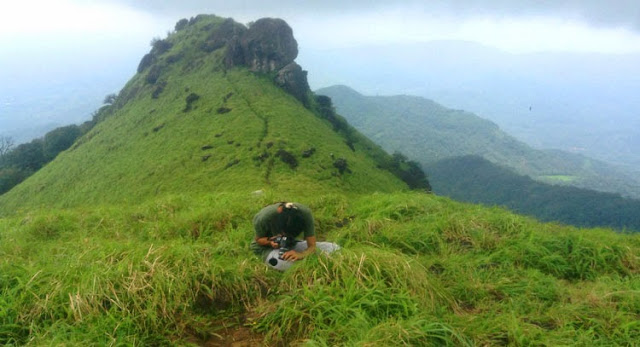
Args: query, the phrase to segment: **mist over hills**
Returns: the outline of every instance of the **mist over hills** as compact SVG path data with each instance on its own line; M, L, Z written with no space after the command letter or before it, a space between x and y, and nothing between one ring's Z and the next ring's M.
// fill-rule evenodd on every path
M0 78L3 82L0 86L0 136L8 136L14 139L17 145L42 136L48 131L56 127L71 124L79 124L91 118L92 114L101 106L106 95L117 92L135 71L134 61L139 58L139 53L129 47L122 47L120 52L109 52L102 48L83 53L81 57L75 56L68 57L48 56L46 61L42 62L42 57L29 55L0 57L0 63L11 61L11 69L0 69Z
M306 81L306 73L293 61L297 55L297 44L288 25L282 20L266 19L255 23L249 28L229 20L199 16L177 25L176 32L163 40L156 40L151 51L140 62L137 73L110 104L102 108L87 125L89 131L69 149L24 182L0 197L0 210L7 212L29 206L70 207L89 203L140 202L155 196L181 192L197 193L212 190L241 189L250 192L269 187L292 191L313 190L393 191L407 186L399 178L410 168L406 163L395 161L379 147L359 133L333 112L330 100L316 100Z
M477 155L487 159L495 164L509 168L521 174L546 183L563 184L594 190L618 193L627 196L640 197L640 183L633 175L611 165L579 155L566 152L534 149L503 132L496 124L465 111L448 109L430 100L413 96L365 96L346 86L335 86L318 90L317 93L330 96L334 101L338 112L344 115L353 125L382 146L389 152L400 151L424 165L446 158L467 155Z
M553 148L586 155L638 172L640 167L638 155L640 126L637 115L640 105L633 92L639 89L640 76L636 67L640 57L633 54L546 53L526 54L511 54L474 43L457 41L436 41L418 45L391 44L382 46L348 47L332 50L319 50L306 46L297 60L311 71L310 84L315 88L339 84L348 85L368 95L385 95L402 94L423 96L454 109L463 109L493 121L510 134L538 149ZM0 99L0 134L12 136L20 142L42 135L54 126L80 122L89 119L93 111L100 106L105 95L116 91L133 71L131 67L141 54L139 49L128 48L121 56L110 52L88 58L94 62L104 61L103 66L72 74L47 76L46 71L34 66L40 63L26 57L23 72L1 71L3 80L16 81L0 87L5 89ZM20 83L38 75L35 71L42 71L40 85L52 87L41 91L31 85L17 96ZM70 66L90 66L89 62L70 60ZM64 85L52 85L50 81L62 78L66 80ZM92 81L67 79L79 76L91 76ZM68 102L69 94L78 95L73 105ZM38 123L44 116L55 121L44 124ZM19 130L38 127L44 130L27 132Z
M403 94L423 96L455 109L463 109L493 121L510 134L537 148L553 148L582 154L636 171L640 170L638 148L640 100L633 95L640 87L640 72L637 68L638 54L615 55L576 53L511 54L473 43L457 41L437 41L418 45L391 44L378 46L346 47L338 50L304 51L300 59L311 70L316 72L311 79L312 85L320 87L338 84L346 84L368 95L388 95Z

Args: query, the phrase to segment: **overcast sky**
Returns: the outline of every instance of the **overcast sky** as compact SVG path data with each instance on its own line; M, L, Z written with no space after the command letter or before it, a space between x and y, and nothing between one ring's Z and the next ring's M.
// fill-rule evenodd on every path
M324 49L391 44L416 44L433 40L460 40L471 41L513 53L552 51L619 53L640 53L640 0L634 0L437 0L433 1L351 0L281 0L275 1L253 0L1 0L0 5L0 90L6 97L8 88L31 90L30 82L39 83L72 76L93 74L99 69L104 74L122 73L121 85L133 74L141 57L147 52L152 38L165 37L179 19L205 13L234 18L243 24L266 16L283 18L291 25L303 56L306 50L320 51Z
M211 13L245 22L266 16L282 17L290 23L301 47L326 48L396 42L419 42L443 39L457 39L477 42L515 53L552 50L616 52L640 52L640 0L548 0L442 0L438 1L340 0L301 1L297 0L266 1L262 0L67 0L6 0L0 6L0 53L37 52L43 49L61 48L71 45L98 43L109 44L118 43L126 47L146 44L153 36L164 36L178 19L202 13Z
M304 52L313 51L312 57L323 60L322 49L340 52L339 48L393 44L411 45L434 40L458 40L471 41L512 53L526 53L556 51L614 53L640 53L640 0L408 0L404 1L382 0L280 0L276 1L264 0L0 0L0 134L19 118L33 117L27 124L36 124L35 117L48 118L53 117L36 111L32 114L21 112L34 103L78 103L78 98L98 106L104 95L118 91L135 72L141 57L150 50L150 39L165 37L179 19L191 17L201 13L230 17L244 24L262 17L281 17L292 26L301 54L300 64L305 67ZM78 90L89 90L88 86L105 88L96 91L92 101L79 94ZM310 76L327 75L328 71L310 71ZM66 115L66 110L52 110L52 114ZM95 106L81 115L86 119Z
M389 44L416 44L432 40L460 40L471 41L513 53L556 51L617 53L640 53L640 0L422 0L395 1L391 0L280 0L276 1L260 0L1 0L0 5L0 93L6 97L8 88L32 90L30 83L40 83L93 74L98 70L104 75L122 73L121 85L133 74L141 57L148 52L151 38L165 37L179 19L205 13L234 18L243 24L267 16L283 18L292 26L303 57L305 51ZM0 110L0 117L8 117Z

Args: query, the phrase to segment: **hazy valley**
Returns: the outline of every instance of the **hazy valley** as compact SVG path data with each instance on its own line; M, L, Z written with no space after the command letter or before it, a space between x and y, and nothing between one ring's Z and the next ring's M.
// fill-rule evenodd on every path
M511 135L538 149L558 149L584 155L614 164L636 172L640 169L638 152L640 127L638 120L639 102L633 91L640 89L640 74L636 67L639 58L637 54L542 53L530 54L511 54L492 48L468 42L454 41L441 41L417 45L391 45L349 47L338 50L302 51L301 61L315 74L310 75L312 85L325 87L336 84L344 84L367 95L412 95L425 97L450 108L464 110L494 122Z

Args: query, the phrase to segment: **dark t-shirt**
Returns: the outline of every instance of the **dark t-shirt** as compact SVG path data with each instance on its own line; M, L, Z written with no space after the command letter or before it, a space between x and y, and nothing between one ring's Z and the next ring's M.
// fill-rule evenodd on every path
M254 216L253 221L255 232L255 237L257 238L277 236L283 232L279 228L277 208L282 204L276 203L265 207ZM311 211L308 207L298 203L294 203L301 217L301 225L299 225L299 229L291 236L297 237L302 234L304 238L311 236L315 236L314 221ZM259 255L264 255L274 249L269 246L260 246L254 239L251 244L251 248L253 252Z

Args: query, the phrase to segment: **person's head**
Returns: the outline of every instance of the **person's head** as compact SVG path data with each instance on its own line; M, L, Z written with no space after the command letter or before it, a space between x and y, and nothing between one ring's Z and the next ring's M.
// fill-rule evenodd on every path
M298 208L294 203L284 202L279 205L277 209L278 215L278 220L279 230L287 236L295 237L300 233L304 226L304 220L301 212Z

